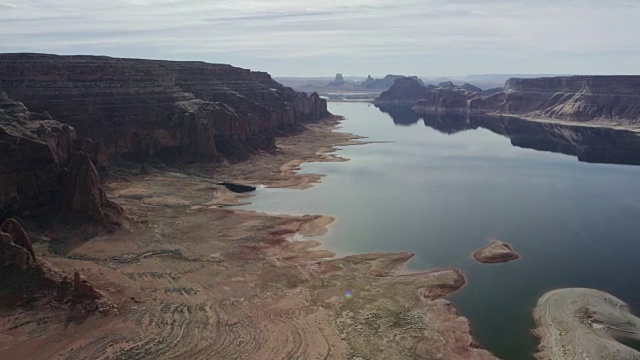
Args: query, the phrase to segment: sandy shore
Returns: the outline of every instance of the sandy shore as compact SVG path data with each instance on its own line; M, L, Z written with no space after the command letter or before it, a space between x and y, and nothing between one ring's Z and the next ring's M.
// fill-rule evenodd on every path
M322 175L295 174L300 163L311 161L346 161L332 153L338 145L358 144L357 137L333 131L339 121L332 119L309 127L307 132L279 139L277 154L258 154L248 161L236 165L194 166L184 171L152 171L148 174L124 177L108 184L108 196L123 207L131 220L127 227L115 233L85 239L83 234L60 231L47 234L48 242L35 243L37 255L63 271L80 270L118 309L107 316L95 315L81 319L73 318L67 309L4 309L0 314L0 359L148 359L496 359L489 353L479 348L470 334L470 326L443 297L461 287L466 280L456 269L413 273L398 271L413 253L376 253L337 258L329 251L317 249L317 241L292 241L293 235L316 236L324 234L333 219L322 215L276 216L232 209L227 206L248 200L246 196L236 194L215 183L221 180L278 187L305 188L313 185Z
M618 342L625 339L640 340L640 319L631 314L627 305L612 295L594 289L574 288L551 290L540 298L534 311L534 318L538 327L533 333L541 339L540 352L535 355L538 360L607 359L640 359L640 352Z

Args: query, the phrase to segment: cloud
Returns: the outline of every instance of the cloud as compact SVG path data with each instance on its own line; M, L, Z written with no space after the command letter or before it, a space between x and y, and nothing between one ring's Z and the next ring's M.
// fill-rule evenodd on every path
M107 2L88 0L0 0L0 52L19 51L100 54L118 56L227 62L269 71L279 75L327 75L338 71L350 74L382 74L390 72L424 74L504 73L524 72L561 73L630 73L640 71L640 51L635 38L640 31L640 4L630 1L569 0L561 3L549 0L422 0L353 0L347 1L285 0L114 0Z

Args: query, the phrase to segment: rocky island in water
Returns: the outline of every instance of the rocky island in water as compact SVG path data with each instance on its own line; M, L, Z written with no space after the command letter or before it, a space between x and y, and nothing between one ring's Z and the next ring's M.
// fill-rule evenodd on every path
M510 245L504 242L497 240L493 239L484 247L474 252L472 256L476 260L482 263L499 263L506 262L518 259L520 256L514 252Z
M322 215L272 215L229 208L245 201L257 186L305 189L317 182L322 175L295 172L304 162L347 161L333 153L337 146L363 144L358 136L334 131L341 118L328 112L325 99L283 86L266 73L220 64L37 54L0 54L0 358L78 358L341 359L497 359L474 340L469 322L456 311L445 297L465 285L465 275L455 269L407 271L402 267L415 255L409 252L357 254L338 258L315 240L293 241L294 235L321 236L335 219ZM514 145L573 154L583 161L640 163L637 129L640 118L640 77L581 77L509 80L504 89L482 90L470 84L426 86L417 78L397 77L390 89L379 96L375 104L391 112L401 104L445 132L481 126L510 138ZM637 338L638 322L619 299L594 290L564 289L551 292L540 298L534 314L541 340L539 359L577 358L578 354L623 354L625 358L638 358L640 353L615 342L621 338ZM501 262L519 258L507 243L493 242L473 255L481 262ZM362 87L382 83L370 78Z

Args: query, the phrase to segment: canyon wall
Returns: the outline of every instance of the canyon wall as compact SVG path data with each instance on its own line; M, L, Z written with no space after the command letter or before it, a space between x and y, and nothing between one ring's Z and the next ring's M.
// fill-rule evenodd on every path
M640 126L640 76L570 76L526 79L513 78L507 81L502 91L491 90L479 91L468 84L461 86L446 83L432 89L427 89L420 99L415 100L416 90L407 91L408 85L401 83L395 84L386 92L382 93L377 100L393 99L397 103L413 103L417 113L436 112L450 112L497 115L512 115L543 119L554 119L580 122L595 121L599 123L635 127ZM414 83L412 89L417 88Z
M506 83L504 92L489 97L472 100L470 106L470 110L483 111L492 111L500 113L576 121L604 120L624 124L636 124L640 122L640 76L572 76L525 79L509 79Z
M60 121L74 127L79 136L102 141L110 154L143 161L148 157L156 157L166 161L208 161L222 158L245 159L252 151L275 148L274 138L280 132L296 128L302 122L315 120L327 116L326 102L316 94L308 95L285 87L273 80L268 74L220 64L129 59L89 56L61 56L41 54L0 54L0 89L35 112L47 112Z
M10 99L6 94L0 93L0 221L16 216L37 218L54 216L64 213L85 217L95 221L106 222L115 221L113 215L119 212L119 208L108 200L100 184L100 177L94 163L104 167L109 159L103 151L105 145L87 139L77 138L74 128L52 119L48 113L32 113L21 103Z

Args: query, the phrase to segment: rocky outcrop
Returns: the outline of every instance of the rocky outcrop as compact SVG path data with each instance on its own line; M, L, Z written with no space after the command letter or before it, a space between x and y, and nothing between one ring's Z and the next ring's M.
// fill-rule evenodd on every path
M217 160L221 157L244 158L254 150L274 149L274 138L277 133L303 122L315 120L328 115L325 101L316 94L299 93L276 82L266 73L256 72L227 65L198 62L178 62L86 56L60 56L40 54L1 54L0 59L0 88L37 113L46 111L59 121L74 127L80 136L104 143L109 153L143 161L149 157L157 157L166 161L202 161Z
M70 297L73 302L94 301L103 297L87 280L82 277L78 271L75 271L72 286L71 297Z
M468 107L471 100L479 96L477 93L471 92L454 85L452 86L439 86L439 87L427 92L423 98L416 103L414 110L417 112L455 112L462 113L467 112Z
M476 260L482 263L499 263L511 261L519 258L519 255L514 252L510 245L504 242L497 240L491 240L488 245L474 252L472 256Z
M83 304L86 310L92 311L97 309L96 302L104 297L96 289L76 271L72 282L66 277L53 270L46 262L42 263L37 259L28 234L17 220L11 218L4 221L0 227L0 306L7 305L13 306L18 305L23 301L29 302L40 301L44 302L55 301L62 303Z
M415 110L419 112L454 112L475 114L512 115L542 119L555 119L580 122L596 121L600 123L625 125L635 127L640 126L640 76L572 76L568 77L558 77L523 79L509 79L503 90L491 89L480 91L469 86L458 87L442 84L436 89L427 93L424 99L417 102Z
M463 88L462 89L470 92L481 93L483 90L480 88L476 86L469 83L465 83L459 88Z
M96 143L84 140L78 141L73 128L52 119L48 113L32 113L21 103L11 100L5 95L0 95L0 188L0 221L16 216L38 218L55 216L65 211L77 215L90 216L94 219L102 221L106 217L98 215L108 209L116 212L120 209L107 201L100 186L100 178L88 155L76 152L78 148L93 149L94 157L104 164L108 163L108 158ZM94 195L102 201L94 201Z
M367 79L360 83L361 87L366 87L370 84L374 82L376 80L368 74Z
M345 82L342 74L340 73L336 74L336 75L334 80L327 85L330 86L340 86L344 85Z
M387 75L382 79L374 79L370 82L368 78L364 85L367 89L374 90L382 90L382 91L390 89L393 85L397 79L405 78L407 76L399 75L393 75L389 74L391 75ZM424 85L421 79L416 76L409 76L413 79L422 85Z
M32 270L36 269L36 256L29 237L26 232L16 220L11 218L4 221L0 227L0 271L8 267L15 266L24 270Z
M113 212L117 213L121 210L116 205L108 199L100 184L100 178L98 173L89 156L82 152L77 152L72 158L67 168L63 171L62 178L62 187L64 191L64 200L66 209L70 212L76 214L101 222L114 222Z
M466 84L461 87L457 86L451 81L442 82L436 87L432 85L424 86L422 82L413 78L405 77L397 79L392 87L388 90L382 93L374 102L376 105L415 106L413 110L419 113L432 112L458 112L462 113L467 111L470 100L480 96L477 92L469 91L469 89L482 91L482 90L470 84Z
M640 76L573 76L527 79L509 79L506 83L504 93L498 95L497 99L478 99L471 105L471 110L494 112L504 114L525 115L531 117L537 117L578 121L602 120L621 123L634 124L640 122Z
M423 99L429 90L433 89L433 86L425 87L423 83L414 77L402 77L396 79L391 87L387 90L383 92L375 99L374 103L377 105L414 105L418 100Z

